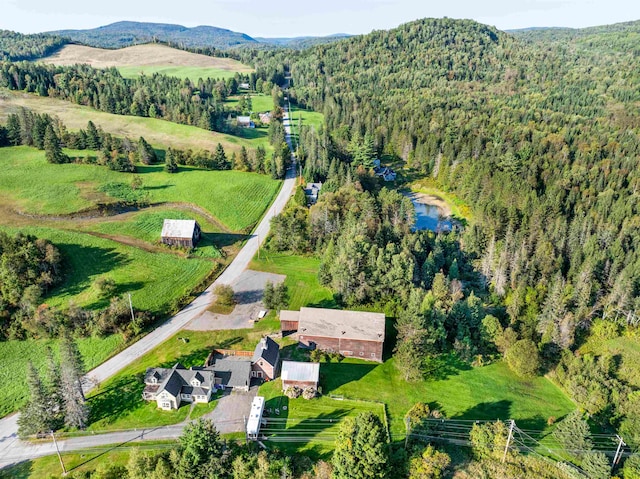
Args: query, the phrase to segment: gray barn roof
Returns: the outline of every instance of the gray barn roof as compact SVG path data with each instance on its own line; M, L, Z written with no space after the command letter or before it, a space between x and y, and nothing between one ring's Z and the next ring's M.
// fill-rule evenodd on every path
M290 361L282 361L281 377L283 381L319 382L319 363L298 362Z
M163 225L161 236L169 238L182 238L189 239L193 238L196 222L195 220L181 220L165 219Z
M281 311L280 319L286 318L287 321L295 321L297 313L298 325L298 334L304 336L314 336L384 342L385 334L385 314L379 313L302 307L299 313L293 311Z

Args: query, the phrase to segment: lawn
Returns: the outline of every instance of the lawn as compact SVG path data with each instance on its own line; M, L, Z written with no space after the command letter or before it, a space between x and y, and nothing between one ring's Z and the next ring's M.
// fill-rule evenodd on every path
M274 109L274 105L272 96L268 95L252 93L248 93L240 94L228 97L224 104L228 107L234 107L238 102L241 96L246 96L246 94L250 94L252 105L252 112L270 112Z
M321 113L305 109L291 103L290 120L293 145L297 145L300 126L311 126L318 132L320 128L324 123L324 115Z
M385 420L384 406L380 403L331 398L327 396L322 396L311 400L307 400L303 398L291 399L283 395L280 379L263 384L258 392L266 398L265 407L266 415L271 422L265 427L261 428L261 434L265 435L278 447L287 451L303 452L315 458L325 458L332 449L339 429L340 422L346 417L355 416L364 411L370 411L379 416L384 424Z
M253 350L263 334L274 331L278 326L276 320L258 322L254 329L215 331L204 332L200 331L181 331L176 335L146 354L92 391L88 399L91 410L89 431L97 431L114 430L165 425L179 422L185 419L189 409L186 405L176 411L169 412L158 410L155 403L148 403L142 399L141 394L144 387L143 379L146 369L150 367L172 367L178 361L186 367L202 365L213 348ZM210 406L203 406L196 409L191 417L195 418L207 413Z
M39 113L46 113L58 116L70 130L86 129L89 119L106 132L118 137L126 137L137 139L142 136L155 147L172 147L184 150L193 149L193 150L204 149L213 152L219 142L230 156L233 151L239 153L242 146L254 150L259 144L266 148L270 154L273 150L266 139L267 131L262 131L263 135L252 135L236 136L205 130L197 127L173 123L165 120L107 113L66 101L48 97L42 97L32 94L0 89L0 122L4 123L8 114L17 112L21 106Z
M27 362L29 359L40 371L45 369L47 354L47 347L51 348L53 352L57 355L58 345L58 340L33 340L13 341L0 341L0 380L4 386L2 396L0 400L0 417L10 413L22 406L29 391L25 382ZM104 338L83 338L78 340L79 348L87 371L102 363L113 353L123 346L123 338L119 335L111 335Z
M288 253L278 253L263 249L253 260L250 265L250 269L286 275L285 284L287 285L290 296L289 309L296 310L304 306L330 308L338 309L338 306L330 289L319 284L317 276L320 260L313 257L299 256Z
M406 383L395 366L393 358L381 365L351 359L336 363L322 363L321 368L321 383L325 394L341 395L353 399L374 399L386 403L389 412L391 432L394 438L402 437L404 431L403 416L417 402L427 402L432 409L439 409L449 418L475 420L514 419L521 428L539 430L545 429L549 417L561 418L576 407L552 382L541 376L529 381L521 380L502 361L483 367L472 368L451 358L443 357L436 378L415 383Z
M0 194L15 205L20 210L34 214L67 214L94 207L98 203L118 200L101 190L112 191L114 186L123 185L126 190L134 175L112 171L105 167L94 165L71 164L55 165L46 162L43 152L27 146L0 148ZM151 203L174 202L196 205L206 210L228 229L237 232L248 231L257 223L278 191L280 182L263 175L233 171L207 171L194 168L181 167L179 173L171 174L164 172L162 165L143 166L138 165L138 174L144 183L140 193L146 196Z

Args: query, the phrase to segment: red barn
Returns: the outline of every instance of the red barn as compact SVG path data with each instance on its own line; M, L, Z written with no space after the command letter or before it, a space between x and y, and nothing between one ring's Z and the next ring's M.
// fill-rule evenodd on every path
M280 311L281 332L295 331L299 342L304 346L312 349L316 348L330 352L338 352L346 357L357 357L363 359L382 362L383 358L383 348L385 336L385 316L381 313L350 311L303 307L298 311Z

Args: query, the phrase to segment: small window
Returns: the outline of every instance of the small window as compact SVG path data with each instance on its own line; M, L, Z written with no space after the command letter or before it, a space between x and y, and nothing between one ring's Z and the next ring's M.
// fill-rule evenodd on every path
M361 351L359 354L360 356L364 356L364 352Z
M376 354L375 353L371 353L371 357L374 358L376 357Z
M167 409L165 408L169 408L171 407L171 403L169 402L162 402L161 405L161 407Z
M153 384L157 384L157 379L156 377L152 377L151 379L151 383Z

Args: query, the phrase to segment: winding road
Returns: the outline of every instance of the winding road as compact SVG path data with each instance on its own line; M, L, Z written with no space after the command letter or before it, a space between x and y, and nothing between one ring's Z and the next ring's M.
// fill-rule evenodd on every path
M295 156L291 154L292 162L278 195L242 249L219 277L191 303L170 319L135 343L94 369L88 372L83 379L83 389L87 392L91 391L95 386L109 378L178 332L189 322L203 313L214 299L213 289L220 284L230 284L236 280L248 266L269 233L271 219L282 211L294 191L296 180ZM17 421L19 413L0 419L0 468L26 460L57 453L53 442L33 443L22 441L17 436ZM78 437L57 441L61 451L70 451L95 446L151 439L170 439L180 436L183 424L160 428L152 428L145 431L126 431ZM290 122L287 108L284 114L284 125L287 142L292 150ZM225 425L221 424L223 430Z

